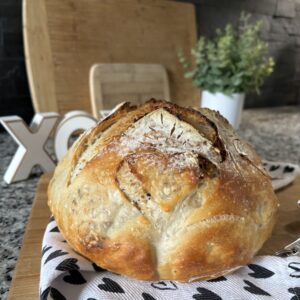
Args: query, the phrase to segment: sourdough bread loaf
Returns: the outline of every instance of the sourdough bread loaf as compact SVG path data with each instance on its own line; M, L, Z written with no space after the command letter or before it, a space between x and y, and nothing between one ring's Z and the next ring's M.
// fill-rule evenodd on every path
M270 235L274 224L278 203L269 178L262 166L261 161L251 146L240 138L225 119L217 112L206 109L196 110L180 107L172 103L153 99L138 107L123 103L109 116L79 138L70 149L64 159L58 164L48 189L49 205L61 232L72 248L101 267L130 277L145 280L154 280L165 279L185 282L218 277L248 263Z

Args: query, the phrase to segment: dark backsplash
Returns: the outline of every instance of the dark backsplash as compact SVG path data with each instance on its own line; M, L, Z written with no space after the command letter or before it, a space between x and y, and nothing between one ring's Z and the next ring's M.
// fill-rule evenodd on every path
M262 34L263 39L269 42L270 48L270 54L274 56L276 63L275 71L271 77L267 79L260 95L248 95L246 101L246 107L254 107L300 104L300 0L262 0L258 1L248 0L184 0L181 2L190 2L196 5L198 35L213 36L216 28L224 26L227 22L237 23L241 11L250 12L253 16L253 20L262 19L264 27ZM0 116L16 114L21 116L28 122L33 114L25 66L22 33L22 0L0 0Z
M31 119L33 114L33 109L31 101L27 79L24 56L22 33L22 0L0 0L0 116L7 115L21 115L28 123Z

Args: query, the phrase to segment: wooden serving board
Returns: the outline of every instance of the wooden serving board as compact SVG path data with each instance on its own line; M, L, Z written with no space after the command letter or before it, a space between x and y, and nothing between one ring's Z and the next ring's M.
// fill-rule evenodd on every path
M13 278L8 297L8 300L39 300L39 279L40 273L41 251L43 234L50 217L50 212L47 203L47 187L52 174L44 174L39 181L36 193L23 241Z
M52 174L46 174L41 177L39 182L36 194L23 242L16 268L14 274L8 298L10 300L39 300L39 293L38 289L39 285L41 250L42 237L50 216L50 212L47 205L47 189L48 183ZM297 201L300 197L300 176L290 186L282 190L277 193L280 203L280 207L277 225L275 227L272 237L268 240L259 254L261 255L272 254L297 238L300 234L300 210L297 206Z

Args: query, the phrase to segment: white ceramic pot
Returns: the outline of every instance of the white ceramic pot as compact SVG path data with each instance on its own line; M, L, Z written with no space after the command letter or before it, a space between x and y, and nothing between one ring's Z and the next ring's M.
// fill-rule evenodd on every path
M201 107L209 108L220 112L229 122L236 130L238 128L241 120L242 111L244 104L245 93L236 94L233 94L229 96L219 92L214 94L207 91L203 91L202 94Z

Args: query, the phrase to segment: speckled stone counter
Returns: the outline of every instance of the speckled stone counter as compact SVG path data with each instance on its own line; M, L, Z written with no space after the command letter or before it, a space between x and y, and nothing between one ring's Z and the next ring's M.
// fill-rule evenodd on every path
M5 133L0 133L0 214L0 293L0 299L6 299L7 293L11 280L12 275L18 255L27 221L30 211L36 187L38 180L39 174L33 174L29 180L17 183L8 186L3 180L3 176L6 169L15 152L17 147L15 143L9 135Z
M245 110L243 116L242 123L240 127L239 133L254 146L261 157L267 160L278 161L282 161L300 164L300 106L294 106L290 107L282 107L270 109L257 109Z
M38 179L41 173L35 169L29 180L9 185L3 182L3 175L16 149L16 145L7 133L0 133L0 239L0 299L6 299L16 261L17 259L23 236L33 200ZM253 109L244 111L242 123L239 132L242 136L255 146L256 150L263 158L268 160L292 162L300 165L300 106L298 107L283 107L271 109Z

